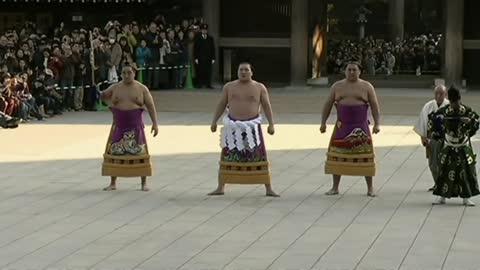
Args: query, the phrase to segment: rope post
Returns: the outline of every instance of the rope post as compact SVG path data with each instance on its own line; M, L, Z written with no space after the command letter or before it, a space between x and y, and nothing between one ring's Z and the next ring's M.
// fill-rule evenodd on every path
M192 77L192 65L189 65L187 69L187 76L186 80L185 89L189 90L193 90L194 89Z

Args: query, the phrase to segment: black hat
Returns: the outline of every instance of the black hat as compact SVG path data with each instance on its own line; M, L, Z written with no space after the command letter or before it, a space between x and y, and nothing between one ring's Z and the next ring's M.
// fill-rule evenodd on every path
M208 29L208 25L207 24L202 24L200 27L200 29L204 30L202 29Z

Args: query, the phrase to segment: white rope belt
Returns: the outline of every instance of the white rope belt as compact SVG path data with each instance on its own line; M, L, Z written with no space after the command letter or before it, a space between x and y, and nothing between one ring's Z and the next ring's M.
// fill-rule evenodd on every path
M259 125L263 119L260 115L256 118L251 120L241 121L237 121L230 119L228 115L225 115L223 119L223 126L224 124L221 140L221 144L222 148L227 147L231 150L235 149L235 148L241 151L247 148L252 149L259 146L261 142L259 134ZM243 137L246 133L245 140Z

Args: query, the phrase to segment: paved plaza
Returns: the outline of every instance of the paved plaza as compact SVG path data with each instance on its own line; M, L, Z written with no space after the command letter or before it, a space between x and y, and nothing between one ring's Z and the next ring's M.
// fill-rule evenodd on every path
M295 91L272 90L272 101L277 123L275 136L265 135L275 189L282 198L266 198L263 186L228 186L224 197L207 197L207 193L215 188L219 155L219 133L212 134L209 129L213 109L218 93L212 91L194 92L156 92L155 97L159 112L160 134L155 140L148 133L149 149L153 157L155 175L149 180L151 191L147 193L139 191L139 179L120 179L117 192L101 191L109 182L108 178L100 176L102 157L112 117L109 112L70 112L46 121L24 124L14 130L0 130L0 269L142 269L146 270L181 269L280 269L323 269L327 270L354 269L432 269L467 270L480 268L480 206L469 208L462 206L460 199L452 199L443 206L432 206L433 197L427 190L433 184L425 156L425 152L412 128L421 107L433 94L428 90L378 90L383 113L381 133L374 136L377 165L376 187L379 197L367 198L365 181L360 177L346 177L341 181L341 195L331 197L323 195L331 186L331 176L323 174L325 155L334 117L330 118L327 134L319 134L320 113L327 90L304 90ZM475 108L480 105L480 94L468 92L463 99ZM478 153L480 146L475 137L473 143ZM480 197L472 200L480 205Z

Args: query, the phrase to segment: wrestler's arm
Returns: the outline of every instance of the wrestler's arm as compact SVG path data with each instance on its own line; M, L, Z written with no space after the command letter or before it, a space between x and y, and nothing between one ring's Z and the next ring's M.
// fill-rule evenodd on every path
M261 102L262 108L266 117L268 121L270 126L274 126L273 115L273 113L269 97L268 91L264 85L260 83L261 90L261 94L260 99L261 97Z
M377 98L373 85L367 82L368 98L368 100L370 104L373 118L375 123L373 125L378 127L380 124L380 113L379 106Z
M223 114L225 110L228 103L228 90L229 84L227 83L223 88L220 100L217 106L212 122L212 126L217 124L217 123L219 119Z
M144 103L149 113L149 115L151 119L153 127L157 127L158 126L157 119L157 114L153 98L149 90L146 86L142 85L144 101Z
M322 117L321 124L324 128L326 126L326 122L328 118L330 115L335 99L335 90L337 87L337 83L335 83L331 88L330 93L326 101L325 102L322 112Z
M105 101L106 100L108 100L112 98L113 92L116 85L117 84L112 84L114 85L111 85L105 90L101 92L101 99Z

